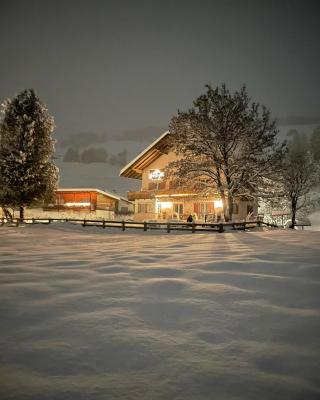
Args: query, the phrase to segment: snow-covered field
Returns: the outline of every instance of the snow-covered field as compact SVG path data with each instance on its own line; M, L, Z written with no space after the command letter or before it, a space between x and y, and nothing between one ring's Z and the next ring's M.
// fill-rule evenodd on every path
M320 399L320 233L308 231L273 231L194 234L106 230L58 225L51 226L0 227L0 314L1 320L0 343L0 398L26 400L142 399L149 400L230 399L303 400Z

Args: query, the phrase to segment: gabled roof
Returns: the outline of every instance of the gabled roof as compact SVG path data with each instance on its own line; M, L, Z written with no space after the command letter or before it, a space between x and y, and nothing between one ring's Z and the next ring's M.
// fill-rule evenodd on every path
M98 193L117 200L122 200L127 202L130 203L128 200L121 196L119 196L113 193L109 192L105 190L101 190L96 188L59 188L55 191L58 192L96 192Z
M164 133L149 146L136 157L121 170L119 175L123 177L141 179L143 169L144 169L159 157L163 154L167 154L170 147L168 137L171 134L167 131Z

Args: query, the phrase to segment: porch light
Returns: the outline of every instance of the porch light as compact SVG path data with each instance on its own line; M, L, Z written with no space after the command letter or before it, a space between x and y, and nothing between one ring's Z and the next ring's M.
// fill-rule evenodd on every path
M162 210L164 209L168 209L172 208L173 203L169 201L156 201L156 204L157 210L160 206Z
M159 205L160 203L162 209L172 208L172 202L168 201L164 201L166 202L159 202Z
M214 208L221 208L223 207L223 203L221 199L219 200L214 200Z

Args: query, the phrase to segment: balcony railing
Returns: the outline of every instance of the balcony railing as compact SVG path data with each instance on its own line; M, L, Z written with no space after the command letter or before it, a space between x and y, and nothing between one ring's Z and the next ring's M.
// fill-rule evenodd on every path
M186 188L177 188L175 189L147 190L135 191L131 191L127 192L127 197L129 201L132 201L140 199L152 199L158 196L173 196L178 195L182 197L184 196L182 195L188 196L192 195L196 196L198 194L194 192L194 190Z

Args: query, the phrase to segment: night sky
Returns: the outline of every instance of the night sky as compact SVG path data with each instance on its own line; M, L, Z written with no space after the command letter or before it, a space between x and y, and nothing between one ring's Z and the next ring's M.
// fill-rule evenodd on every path
M78 132L88 131L120 135L125 130L147 129L151 126L165 127L176 110L188 108L194 98L202 93L207 82L215 86L225 82L233 92L246 82L251 97L269 107L275 117L301 116L311 123L320 115L320 1L262 1L257 0L191 1L79 1L24 1L0 0L0 100L14 95L24 88L34 88L48 106L55 119L58 137L62 138Z

